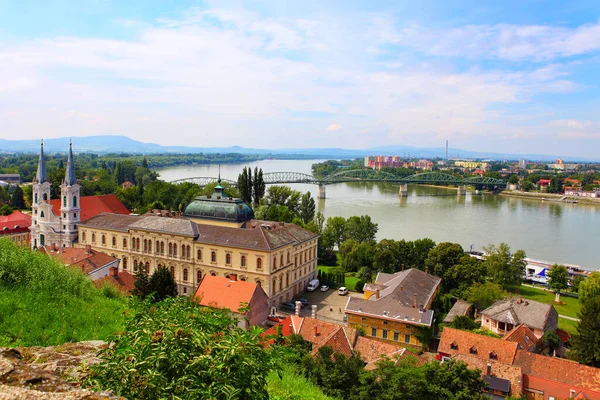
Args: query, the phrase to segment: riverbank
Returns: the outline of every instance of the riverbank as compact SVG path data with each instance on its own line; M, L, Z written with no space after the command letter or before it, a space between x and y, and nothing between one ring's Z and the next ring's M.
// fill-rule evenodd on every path
M535 192L513 191L507 191L509 190L498 193L502 196L532 199L541 201L545 201L561 203L566 203L588 205L593 205L600 206L600 199L596 198L592 198L576 197L570 196L565 200L561 200L564 196L563 194L543 193Z

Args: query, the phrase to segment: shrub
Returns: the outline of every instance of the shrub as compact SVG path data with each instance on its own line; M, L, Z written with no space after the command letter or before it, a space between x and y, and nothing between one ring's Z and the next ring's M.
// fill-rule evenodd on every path
M466 330L472 330L480 328L481 325L469 317L464 315L460 315L455 317L450 326L457 329Z
M266 378L269 371L269 357L258 341L260 332L256 330L250 332L237 328L236 324L224 310L201 307L189 298L167 298L160 303L132 302L133 313L126 323L126 330L114 336L112 346L101 353L101 363L92 367L84 384L97 390L109 389L118 395L133 399L177 398L182 399L228 399L232 398L251 399L267 399Z

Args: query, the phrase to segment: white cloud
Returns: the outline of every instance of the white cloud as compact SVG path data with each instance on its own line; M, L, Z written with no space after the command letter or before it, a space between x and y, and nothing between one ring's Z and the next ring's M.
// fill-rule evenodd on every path
M330 132L340 131L342 129L342 125L335 123L331 123L333 124L328 125L327 130Z

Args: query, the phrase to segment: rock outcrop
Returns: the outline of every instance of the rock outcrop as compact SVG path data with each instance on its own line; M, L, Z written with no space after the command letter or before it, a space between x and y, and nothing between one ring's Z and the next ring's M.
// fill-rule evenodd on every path
M0 400L77 400L124 399L109 393L94 393L81 387L81 383L87 372L89 366L100 362L96 355L99 350L107 346L106 342L98 341L88 341L86 342L72 343L51 347L0 348Z

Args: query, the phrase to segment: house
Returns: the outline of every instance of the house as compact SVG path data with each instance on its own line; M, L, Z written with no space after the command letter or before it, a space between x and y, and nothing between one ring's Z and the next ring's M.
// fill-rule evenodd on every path
M534 332L530 329L524 324L520 324L520 325L508 333L502 338L506 341L517 343L517 349L533 352L536 350L541 340L535 336Z
M487 308L481 311L481 327L501 335L505 335L519 325L524 324L531 329L537 338L541 338L546 331L556 331L558 324L558 314L552 305L550 305L530 300L525 300L520 297L514 298L512 297L497 301Z
M129 181L124 181L122 185L122 189L126 189L134 186L134 184L133 183Z
M346 315L349 326L356 329L360 328L364 330L367 336L390 343L400 343L411 346L420 347L429 343L421 343L418 337L419 329L424 328L430 329L433 324L433 312L430 308L433 301L439 290L441 279L418 269L414 268L392 274L379 273L374 284L368 283L363 287L364 299L349 297L344 311Z
M444 317L443 323L447 324L452 323L457 316L468 316L472 314L472 310L473 308L472 304L467 302L463 300L457 300L449 311L445 318Z
M600 369L590 367L564 359L537 354L527 350L532 337L533 332L521 324L517 329L500 339L446 327L443 331L436 358L441 361L455 359L463 361L471 368L479 369L486 384L484 392L501 396L511 395L516 397L524 395L529 399L543 400L575 398L600 400Z
M50 248L40 248L39 250L57 259L67 267L77 268L90 277L93 281L108 276L111 268L118 268L119 264L119 259L98 251L92 249L90 245L83 248L76 248L56 247Z
M551 181L550 179L540 179L538 182L538 188L543 191L546 191Z
M29 227L31 224L32 218L31 216L20 211L15 211L7 216L0 216L0 238L7 238L18 244L24 245L28 245L30 241L30 232Z
M375 369L377 361L385 357L396 361L405 355L406 349L400 346L383 342L359 335L358 330L313 318L294 315L288 317L278 324L270 328L261 334L262 338L268 339L278 334L278 330L284 336L295 334L301 335L304 340L311 343L313 356L317 354L319 349L324 346L330 346L335 351L349 357L355 353L359 353L362 361L365 361L365 369Z
M135 276L126 271L119 271L118 268L110 267L108 275L101 278L95 280L94 283L98 288L100 288L107 284L110 284L114 286L125 295L129 295L133 292L135 280L136 280Z
M18 185L21 183L21 179L20 174L0 174L0 181L2 181L10 185Z
M250 326L260 325L264 324L267 319L269 311L269 298L261 287L255 283L251 282L238 280L236 274L230 274L229 278L206 275L202 279L196 291L194 298L198 301L200 305L231 310L238 322L238 326L247 330Z

